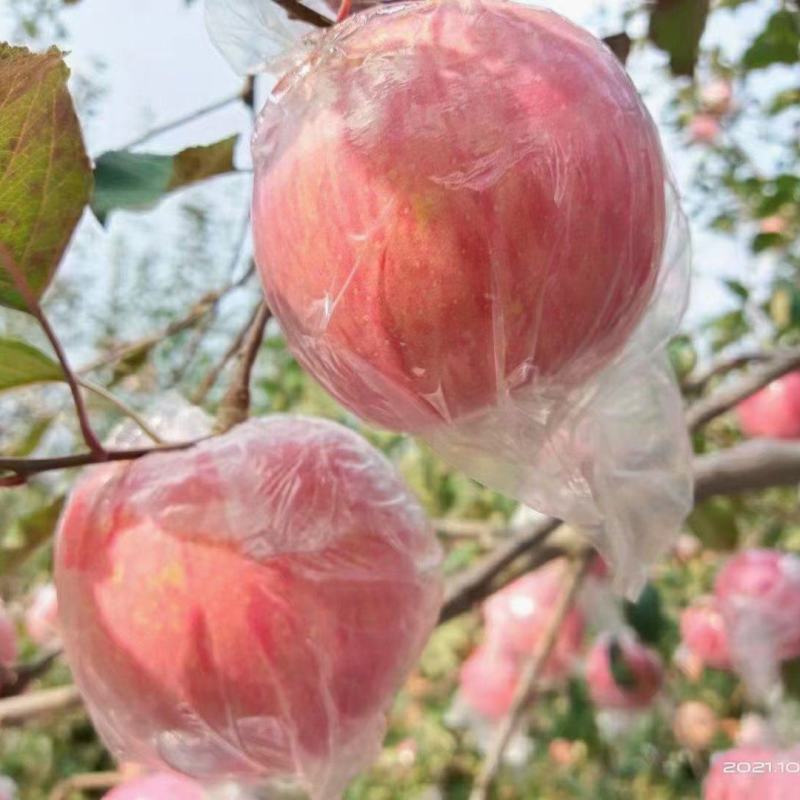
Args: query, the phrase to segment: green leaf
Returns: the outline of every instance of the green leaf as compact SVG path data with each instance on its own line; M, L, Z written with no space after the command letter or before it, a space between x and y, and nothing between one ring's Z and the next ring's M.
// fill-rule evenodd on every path
M622 689L631 689L636 687L636 677L630 666L625 659L623 652L618 640L614 637L609 646L609 657L611 673L614 680L618 687Z
M64 374L59 364L36 348L23 342L6 338L0 338L0 391L36 383L58 381L64 380Z
M778 114L796 105L800 105L800 89L796 88L790 88L777 93L771 102L768 108L768 113L773 115Z
M238 136L233 136L210 145L188 148L174 155L160 155L122 151L108 151L98 158L95 167L95 183L91 206L98 220L104 223L109 213L116 209L140 210L151 208L170 192L211 177L235 171L233 160L234 151Z
M709 500L695 507L687 521L688 528L700 539L704 546L713 549L726 551L735 549L739 541L740 535L736 512L729 498L719 497Z
M6 245L36 296L41 296L51 280L90 194L92 178L79 124L66 84L69 72L59 51L55 48L37 55L24 48L0 44L0 152L0 241ZM27 307L8 274L0 266L0 305L23 310Z
M676 75L685 76L693 75L698 56L700 43L705 27L710 5L709 0L655 0L651 13L649 27L649 38L655 45L669 54L671 72Z
M786 239L781 233L758 233L753 239L751 243L751 248L754 253L760 253L769 249L781 247L786 243Z
M796 12L785 9L777 12L770 18L764 31L756 38L745 52L742 58L742 64L747 69L757 69L780 63L787 64L793 64L800 60L800 15Z
M658 590L652 583L647 583L636 602L624 601L624 612L626 620L644 642L652 644L658 643L665 628L666 622L662 607L661 597Z
M55 500L20 517L16 523L16 537L20 542L19 546L0 549L0 575L14 571L40 546L50 538L53 533L65 501L64 496L58 496Z
M737 280L731 279L724 279L723 282L726 288L737 297L745 303L749 297L749 291L746 286Z

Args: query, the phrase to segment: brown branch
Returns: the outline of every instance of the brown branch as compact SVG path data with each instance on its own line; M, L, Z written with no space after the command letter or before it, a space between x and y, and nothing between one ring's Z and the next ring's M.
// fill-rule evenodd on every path
M681 384L682 390L686 393L697 394L703 391L709 382L716 378L722 377L730 372L736 371L752 364L767 361L776 354L765 351L752 351L733 356L727 356L711 363L707 368L687 376Z
M104 449L91 426L78 382L70 366L65 353L58 338L50 324L28 282L24 273L17 263L8 247L0 242L0 259L32 315L36 318L47 337L56 355L70 389L83 438L90 451L101 461Z
M294 19L306 22L314 27L323 28L327 28L333 25L333 21L320 13L306 6L297 0L272 0L275 4L286 10L290 19Z
M34 716L67 709L80 705L81 697L75 685L67 685L61 687L43 690L11 697L0 699L0 727L12 724L18 724Z
M269 307L263 301L259 306L239 353L236 369L229 387L222 399L217 415L215 428L216 432L224 432L245 420L248 415L250 404L250 378L257 354L262 342L266 325L271 315Z
M532 696L544 666L554 647L562 624L573 603L586 572L593 551L587 549L574 559L565 580L562 594L552 611L552 615L536 648L525 664L509 711L500 723L491 743L482 767L476 779L469 800L486 800L500 765L507 746Z
M490 593L495 577L520 556L540 546L561 524L560 520L549 518L514 532L508 541L498 545L477 564L452 580L446 589L444 602L439 619L440 624L468 610Z
M102 791L114 788L126 781L128 776L121 771L106 772L84 773L71 776L60 782L54 787L48 796L48 800L65 800L71 796L74 791Z
M259 304L253 310L246 323L239 331L220 359L211 368L206 374L191 397L191 402L198 405L204 402L222 372L229 362L242 347L248 332L254 324L263 304Z
M800 367L800 348L783 352L749 372L743 379L729 386L724 386L690 406L686 413L687 426L691 432L695 432L714 418L726 412L745 399L776 379Z
M779 486L793 485L800 482L800 442L764 439L754 439L721 451L695 457L694 462L695 486L695 502L700 502L714 495L727 495Z
M54 649L43 654L33 661L15 666L8 670L11 679L0 683L0 697L14 696L22 693L30 683L46 673L61 654L61 649Z

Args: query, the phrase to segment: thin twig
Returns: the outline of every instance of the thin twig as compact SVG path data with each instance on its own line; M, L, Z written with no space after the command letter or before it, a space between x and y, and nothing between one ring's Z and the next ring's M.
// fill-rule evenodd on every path
M239 353L236 368L229 387L222 399L218 410L215 428L216 432L224 432L243 421L247 418L250 405L250 378L257 354L262 342L266 325L271 315L270 309L265 303L261 303Z
M506 568L521 555L538 547L562 524L560 520L549 518L514 532L508 541L497 546L483 559L474 566L452 580L446 591L445 600L440 613L439 623L442 623L472 608L474 604L485 597L496 576Z
M245 102L248 96L247 92L250 86L249 81L239 92L214 102L209 105L168 122L155 127L137 138L117 148L119 150L128 150L141 145L160 135L176 128L192 122L206 115L219 110L237 101Z
M141 415L129 406L122 400L104 387L84 379L79 378L78 381L82 387L91 392L104 399L136 423L145 434L157 444L161 445L165 444L164 440L160 437Z
M273 0L274 3L286 10L290 19L295 19L306 22L318 28L327 28L333 25L333 21L316 11L304 5L298 0Z
M44 653L35 660L27 663L20 664L8 670L11 676L10 680L2 683L2 689L0 697L14 696L22 693L30 683L46 673L61 654L61 649L57 648Z
M739 381L729 386L724 386L690 406L686 413L687 426L691 432L695 432L714 418L726 412L745 399L776 379L800 367L800 347L779 354L751 371Z
M727 356L711 363L707 368L691 374L682 382L681 387L684 392L694 394L701 393L713 379L722 377L731 372L738 370L751 364L767 361L777 354L766 351L755 351L742 353L734 356Z
M92 428L78 383L59 340L49 322L27 280L26 276L5 244L0 243L0 254L3 264L32 315L36 318L49 341L61 366L70 389L83 438L90 451L101 461L104 449Z
M56 711L72 708L80 703L80 695L74 684L61 687L23 694L17 696L0 699L0 726L22 722L32 717Z
M190 398L192 403L198 405L203 403L229 361L240 351L248 332L252 327L263 305L261 303L254 308L245 325L240 329L231 343L222 356L211 368L206 374Z
M71 776L60 782L54 787L48 796L48 800L65 800L75 791L98 791L111 789L121 784L127 780L127 774L121 771L108 772L84 773Z
M500 765L507 746L523 715L534 691L544 666L554 647L562 624L572 605L587 569L593 551L588 549L574 559L567 574L561 596L552 611L552 615L535 650L525 664L509 711L500 724L491 743L481 770L476 779L469 800L486 800Z

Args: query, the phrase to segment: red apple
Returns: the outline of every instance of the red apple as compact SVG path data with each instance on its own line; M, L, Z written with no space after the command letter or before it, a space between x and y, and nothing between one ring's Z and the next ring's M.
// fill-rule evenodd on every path
M728 670L732 668L728 637L723 616L714 597L703 597L684 610L680 619L680 629L683 643L687 649L704 663L715 669Z
M380 743L391 698L415 661L437 617L440 599L439 548L420 508L390 464L360 436L334 423L303 417L275 416L248 422L186 450L153 454L132 463L97 466L77 485L64 512L57 536L56 578L64 644L77 683L106 742L117 757L157 769L167 766L201 779L293 779L319 797L339 789L373 757Z
M588 655L586 666L586 678L592 700L598 707L606 709L633 710L645 708L652 703L663 683L663 670L661 660L657 653L626 634L615 636L604 634L598 638ZM612 658L617 660L616 669L612 662Z
M719 719L711 707L707 703L696 701L688 701L680 704L676 710L673 720L673 732L677 741L684 747L692 751L699 751L704 750L710 746L719 730Z
M13 666L16 661L18 654L18 645L16 627L0 599L0 668Z
M796 800L800 786L800 749L783 750L763 745L751 745L717 753L712 759L711 768L704 784L703 800Z
M59 641L58 605L55 587L51 582L38 588L34 594L25 614L25 625L27 633L31 640L41 646L53 645Z
M696 115L690 120L689 127L690 137L694 143L714 144L717 140L721 132L721 127L716 117L710 114L702 113Z
M487 644L493 649L507 653L517 659L522 659L532 654L538 646L551 619L555 607L562 593L566 564L563 559L558 559L518 579L494 594L484 603L483 612L485 620ZM555 646L546 664L543 676L546 680L557 681L567 677L579 654L583 642L584 620L582 613L574 606L567 614L560 627Z
M739 404L736 409L742 432L747 436L789 439L800 438L800 372L792 372L774 381Z
M461 695L468 706L482 716L490 720L498 720L508 713L521 675L521 668L518 661L508 654L488 646L481 646L475 650L462 666L460 673L459 687Z
M120 785L104 796L104 800L204 800L206 796L202 786L193 780L177 774L160 772L137 778Z
M424 1L363 11L323 35L304 63L283 78L263 112L253 146L256 171L253 210L255 253L269 302L299 360L340 402L363 418L390 428L419 431L492 408L524 393L545 395L582 382L621 349L652 296L665 240L665 171L657 130L623 68L604 44L554 13L500 0Z
M715 584L715 595L727 627L731 651L738 661L753 657L770 659L777 662L800 656L800 560L797 556L770 549L748 549L730 558L718 575Z

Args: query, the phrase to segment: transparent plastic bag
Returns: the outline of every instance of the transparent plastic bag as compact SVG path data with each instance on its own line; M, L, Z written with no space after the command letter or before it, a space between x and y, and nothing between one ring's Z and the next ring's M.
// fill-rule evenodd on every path
M385 730L385 713L436 622L441 599L440 550L423 512L389 462L359 435L334 423L311 418L277 415L247 422L189 448L91 468L76 485L63 514L57 535L55 573L64 645L75 678L100 734L116 757L157 770L165 766L206 782L227 780L303 788L316 800L338 798L347 782L376 756ZM153 424L173 439L204 435L209 429L207 419L195 409L172 409ZM129 425L114 438L131 446L142 442Z
M669 547L692 502L690 451L678 388L664 350L684 311L688 292L688 232L653 123L621 65L600 41L552 12L500 0L428 0L371 8L324 32L316 32L274 61L279 44L258 20L268 0L248 0L263 42L246 46L270 54L275 74L292 62L264 106L253 142L255 253L269 302L296 357L344 406L371 423L423 437L450 463L490 487L588 531L614 567L617 588L634 594L644 580L646 565ZM234 65L250 62L228 46Z
M800 558L796 555L768 549L749 549L738 553L728 560L716 578L715 595L718 606L724 618L732 661L737 672L744 678L750 692L757 699L768 699L781 691L781 662L800 657Z

